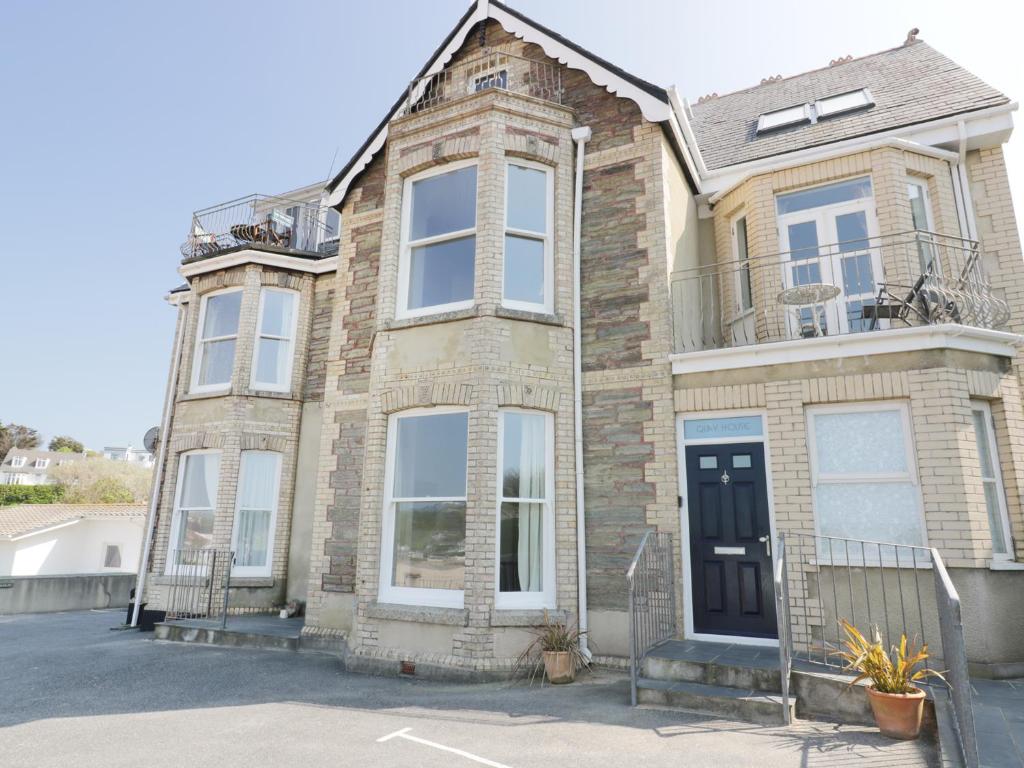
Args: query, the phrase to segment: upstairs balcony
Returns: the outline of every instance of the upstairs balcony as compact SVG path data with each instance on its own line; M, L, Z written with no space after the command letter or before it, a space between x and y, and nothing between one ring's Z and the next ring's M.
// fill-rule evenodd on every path
M191 230L187 239L180 248L184 263L209 258L229 252L249 248L321 258L336 251L337 233L337 215L318 202L300 201L279 197L255 194L197 211L193 214Z
M495 89L524 95L561 105L563 96L560 70L552 64L500 51L489 50L481 56L451 64L440 72L416 79L410 83L406 102L400 114L407 115L421 112L485 90Z
M1011 316L1007 302L994 291L984 268L983 255L976 241L930 232L916 231L809 247L783 253L693 268L675 285L682 312L682 352L686 352L863 333L883 332L888 329L951 323L996 330L1005 326Z

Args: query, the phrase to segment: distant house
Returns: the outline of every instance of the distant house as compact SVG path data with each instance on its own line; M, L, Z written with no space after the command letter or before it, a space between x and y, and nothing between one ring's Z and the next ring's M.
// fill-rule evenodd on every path
M23 485L38 485L53 482L48 474L54 467L81 460L85 458L84 454L20 448L15 447L10 449L0 465L0 484Z
M41 576L79 574L134 572L137 568L146 511L145 504L34 504L0 508L0 576Z
M105 458L116 461L122 461L140 465L147 468L153 467L154 462L154 458L152 453L142 448L135 448L130 445L126 447L104 447L102 453Z

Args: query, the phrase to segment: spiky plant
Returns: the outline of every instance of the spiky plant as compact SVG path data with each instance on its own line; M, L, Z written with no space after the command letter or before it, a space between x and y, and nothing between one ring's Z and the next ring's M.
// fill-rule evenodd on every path
M562 621L552 621L547 610L544 610L544 623L529 630L534 638L516 660L513 670L513 676L527 675L532 683L540 672L542 678L546 674L543 662L543 652L569 652L574 669L589 668L589 662L581 649L581 638L587 633Z
M841 649L832 653L844 661L844 670L857 673L850 685L854 685L864 679L870 679L874 690L882 693L899 694L912 693L915 689L914 683L933 676L946 682L941 673L921 666L929 657L927 643L918 647L908 641L905 634L901 635L900 642L887 653L877 626L873 628L873 639L869 640L854 626L844 619L840 623L846 636Z

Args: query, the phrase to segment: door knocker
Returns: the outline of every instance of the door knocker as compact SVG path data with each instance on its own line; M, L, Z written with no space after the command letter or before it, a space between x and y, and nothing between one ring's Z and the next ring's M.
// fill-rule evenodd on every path
M727 486L731 479L727 471L723 471L721 478L721 483Z

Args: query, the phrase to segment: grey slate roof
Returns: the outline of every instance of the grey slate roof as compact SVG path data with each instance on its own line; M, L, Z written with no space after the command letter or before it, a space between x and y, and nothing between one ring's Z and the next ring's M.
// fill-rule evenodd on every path
M1007 103L1007 97L923 42L918 42L711 99L692 105L692 125L705 164L712 169L786 153ZM865 111L825 118L814 124L784 128L758 136L756 130L759 114L866 87L870 90L876 105Z
M86 457L82 454L67 452L59 452L37 449L11 448L0 464L0 471L31 475L46 475L57 466L59 461L79 461ZM37 468L33 465L36 459L50 459L48 467ZM20 467L14 467L12 459L17 456L26 458L25 464Z

